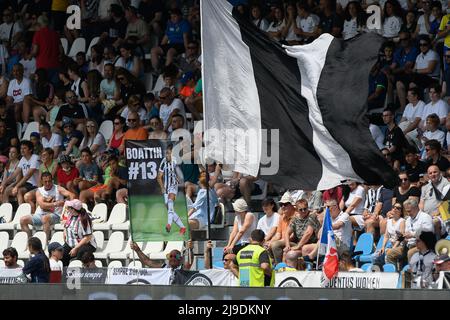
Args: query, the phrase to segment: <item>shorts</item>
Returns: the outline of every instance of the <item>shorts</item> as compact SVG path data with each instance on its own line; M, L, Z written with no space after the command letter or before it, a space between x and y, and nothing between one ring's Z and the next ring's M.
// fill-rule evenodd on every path
M174 194L176 196L178 192L178 186L176 185L174 186L170 186L167 188L167 192L164 193L164 196L165 204L169 203L168 202L168 195L170 194Z
M31 183L27 182L26 181L25 185L24 185L20 188L25 188L27 192L29 192L37 188L37 186L33 186Z
M170 49L172 48L176 50L177 52L177 54L181 54L185 52L185 48L184 44L180 43L176 44L166 44L161 46L162 49L165 55L166 55L169 50Z
M361 215L355 214L357 215L351 215L351 217L353 217L356 221L358 223L359 229L360 230L364 229L365 225L363 216Z
M56 224L60 222L60 216L54 213L36 213L32 215L32 225L35 226L42 226L42 217L48 214L51 216L51 223L52 225Z

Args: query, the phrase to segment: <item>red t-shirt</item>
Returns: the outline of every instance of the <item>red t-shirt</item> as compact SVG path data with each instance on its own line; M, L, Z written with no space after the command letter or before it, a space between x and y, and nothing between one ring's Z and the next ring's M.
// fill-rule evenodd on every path
M79 172L77 168L75 167L73 167L69 174L65 174L67 173L60 167L57 169L57 173L58 185L59 185L63 187L66 187L67 183L74 180L75 178L79 177Z
M60 65L58 60L60 52L59 48L60 40L58 33L46 27L35 32L32 43L38 45L39 49L38 53L36 57L36 68L58 68Z
M338 186L337 187L324 191L322 196L323 200L323 202L325 202L332 199L336 200L338 205L339 205L340 202L343 196L343 192L342 187Z

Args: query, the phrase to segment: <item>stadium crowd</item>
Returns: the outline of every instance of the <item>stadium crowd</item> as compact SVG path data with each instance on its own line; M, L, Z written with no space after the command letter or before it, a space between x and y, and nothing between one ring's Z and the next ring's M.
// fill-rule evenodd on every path
M62 260L65 267L71 258L88 259L97 248L92 232L92 218L80 204L85 202L90 210L97 203L104 202L110 206L127 202L127 171L124 165L124 143L127 139L138 140L171 138L176 129L193 129L193 121L203 119L202 95L199 0L24 0L3 0L0 4L3 22L0 26L0 196L2 203L31 204L32 215L20 218L21 229L28 233L30 251L34 256L25 267L35 281L45 281L36 266L50 270ZM384 238L373 262L382 266L386 263L394 264L398 272L407 264L414 271L431 276L432 264L448 263L449 258L434 252L434 241L447 236L448 228L439 211L449 191L450 99L450 1L388 1L308 0L298 1L264 0L235 0L230 2L257 27L275 41L291 45L305 45L326 32L347 41L363 32L377 32L386 39L369 76L368 112L371 132L385 159L398 173L400 185L392 190L381 186L365 185L352 181L329 190L279 190L258 178L226 171L223 165L181 164L189 207L189 224L192 231L207 226L206 189L210 189L211 211L219 202L232 204L235 215L232 230L224 250L224 266L236 272L240 250L249 244L262 246L269 253L261 264L279 271L305 268L316 260L325 208L329 208L343 270L351 269L353 248L361 233L371 233L376 240ZM53 225L60 222L63 206L69 200L66 244L49 244L50 263L46 260L39 239L33 237L28 225L41 226L50 240ZM374 29L366 25L369 15L364 10L371 4L381 5L382 29ZM71 3L81 7L81 29L68 29L66 9ZM6 267L17 267L17 254L10 247L3 252ZM263 194L271 195L261 203L264 214L260 219L253 213L259 206L251 197ZM135 243L131 245L144 264L154 266ZM114 128L108 137L100 128L109 120ZM210 175L209 186L204 173L206 169Z

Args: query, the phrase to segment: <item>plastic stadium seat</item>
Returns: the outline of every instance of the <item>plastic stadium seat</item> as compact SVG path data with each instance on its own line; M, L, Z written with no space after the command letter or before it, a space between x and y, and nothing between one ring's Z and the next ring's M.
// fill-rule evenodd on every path
M5 267L5 263L4 260L0 260L0 268L4 268Z
M129 233L130 229L130 220L126 220L125 222L121 223L115 223L111 225L112 232L113 231L120 231L124 232Z
M112 136L113 132L113 122L110 120L106 120L102 122L100 126L99 131L104 137L106 141L106 143L108 143Z
M363 271L367 272L371 272L373 264L371 263L366 263L362 265L361 268Z
M78 52L83 51L81 52L85 52L86 48L86 42L85 38L79 37L80 38L76 38L74 42L73 42L68 55L69 57L74 58Z
M102 222L108 221L107 220L107 205L104 203L100 203L95 205L91 213L92 218L94 219L98 219ZM95 222L94 225L96 224Z
M162 73L158 78L152 91L152 93L156 96L158 96L162 88L164 88L165 85Z
M22 140L29 140L32 132L39 132L39 123L34 121L32 122L30 122L26 128L26 129L22 138Z
M19 232L15 235L13 241L12 239L11 247L13 247L17 250L19 259L28 259L29 257L28 246L27 241L28 243L28 236L26 232L20 231L22 232Z
M17 136L20 140L22 136L22 127L23 127L21 123L20 122L16 122L16 126Z
M128 265L129 268L142 268L142 264L140 260L134 260L136 261L131 261Z
M91 56L91 48L99 42L100 38L100 37L96 36L98 37L94 37L91 41L87 51L86 50L86 55L89 60Z
M33 236L34 237L36 237L40 239L42 244L43 250L46 251L47 245L47 237L45 233L46 232L41 231L37 231Z
M361 255L369 255L372 253L373 249L374 240L373 239L373 235L370 233L363 233L359 238L356 245L354 249L354 254L355 254L354 258L357 264L358 266L359 264L359 260Z
M398 289L401 289L403 285L403 273L408 271L410 267L408 263L407 265L405 265L399 274L399 276L397 286Z
M103 232L99 231L94 231L93 234L94 237L97 245L97 250L102 250L104 246L104 236Z
M213 263L213 268L220 269L224 269L224 262L222 261L216 261L214 262Z
M97 259L108 259L108 257L110 253L114 253L122 251L124 239L124 236L122 232L116 232L112 233L104 250L103 250L99 252L94 252L94 257Z
M52 237L50 241L50 243L55 242L60 243L62 246L64 243L64 236L62 231L57 231L59 232L55 232Z
M73 260L69 263L68 267L80 267L80 268L82 267L82 263L81 260Z
M405 265L402 269L401 272L406 272L410 269L410 265L409 264Z
M28 203L24 203L20 205L19 206L13 219L12 221L13 222L0 224L0 230L20 230L20 218L23 216L30 215L31 213L31 207Z
M144 76L144 83L146 92L148 92L152 91L153 85L153 74L151 73L145 73Z
M383 271L386 272L397 272L396 268L394 264L393 264L388 263L383 265Z
M123 267L123 266L122 262L117 260L114 260L110 262L107 267L110 268L118 268Z
M64 50L64 54L67 55L68 51L68 45L69 47L68 40L65 38L60 38L61 44Z
M362 263L373 263L375 258L373 255L374 254L366 254L368 255L363 254L359 256L359 262ZM374 251L380 251L382 247L384 239L384 235L381 235L377 244L376 250ZM388 241L386 245L386 248L391 248L392 246L390 241ZM384 260L384 255L382 258L383 262Z
M12 218L12 214L13 208L11 203L2 203L0 207L0 217L3 217L5 221L5 223L7 223L11 222Z
M183 241L169 241L168 240L167 245L163 252L153 253L150 254L149 258L151 259L160 260L164 260L166 259L166 255L172 251L173 250L180 250L178 251L182 252L183 246Z
M2 253L4 249L6 249L8 247L9 239L9 233L5 231L1 231L3 232L0 232L0 253Z
M96 267L101 268L103 267L103 263L99 260L95 260L95 263Z
M150 242L146 242L145 249L143 249L143 252L147 255L149 255L153 253L158 253L163 251L164 247L164 242L162 241L152 241Z
M93 230L107 231L111 230L113 224L120 224L125 222L126 218L126 204L122 203L119 203L114 206L112 210L109 218L106 222L93 224Z
M205 261L203 257L197 257L196 265L196 269L199 270L204 270L205 268Z

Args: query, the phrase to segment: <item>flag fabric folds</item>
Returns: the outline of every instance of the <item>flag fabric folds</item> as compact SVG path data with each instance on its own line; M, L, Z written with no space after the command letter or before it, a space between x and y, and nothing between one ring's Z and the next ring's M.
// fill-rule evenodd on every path
M326 255L322 267L322 271L321 286L326 287L332 278L336 276L338 272L339 265L337 248L334 233L332 227L332 221L330 213L329 208L327 208L325 214L322 230L319 249L319 254Z
M391 187L396 183L396 175L383 158L370 133L366 110L369 71L375 61L383 39L377 35L368 33L345 42L325 33L311 44L300 46L283 46L269 38L249 21L235 12L227 0L203 0L201 10L204 107L205 156L220 163L232 165L235 171L255 176L259 173L263 179L289 189L324 190L332 188L346 180L352 180ZM275 174L263 172L261 164L269 154L273 161L275 152L278 156L278 169ZM263 145L266 139L270 151L264 154Z

